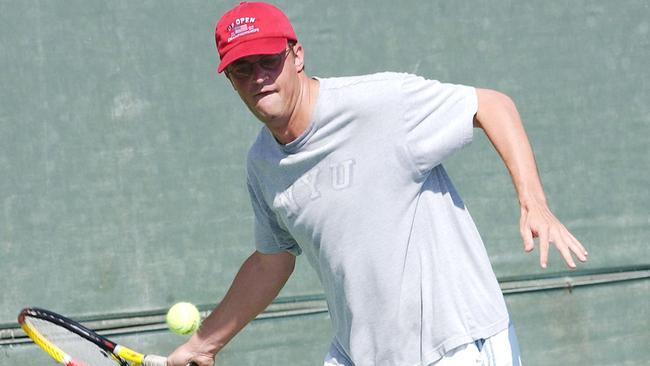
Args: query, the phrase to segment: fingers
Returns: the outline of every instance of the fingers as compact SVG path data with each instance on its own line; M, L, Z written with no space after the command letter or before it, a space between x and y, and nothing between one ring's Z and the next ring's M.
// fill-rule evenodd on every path
M567 242L566 238L567 237L556 231L555 232L552 241L555 245L558 250L561 254L567 266L571 269L575 269L576 265L573 259L571 252L570 246L571 244Z
M192 361L188 362L184 362L180 363L180 365L191 366L213 366L214 364L213 360L209 360L201 363ZM179 365L179 363L174 363L174 361L168 359L167 364L169 366L175 365Z
M569 239L568 239L571 244L571 247L574 252L580 261L585 262L586 262L588 254L587 250L584 247L567 229L566 234Z
M549 241L553 243L562 256L567 266L571 269L575 269L576 265L573 256L582 262L587 262L587 252L582 245L564 226L560 225L560 228L553 228L550 233Z
M573 269L577 268L573 255L582 262L586 262L588 253L584 247L549 210L536 210L528 211L522 207L520 221L520 234L522 238L525 252L531 252L534 248L534 238L539 237L539 263L542 268L547 268L548 264L548 255L550 244L553 243L556 248L560 253L568 268Z
M540 266L543 268L547 268L548 257L549 243L549 235L548 230L544 228L538 232L539 239L540 261Z
M520 235L523 241L524 249L526 252L530 252L534 249L534 245L533 234L530 227L528 225L526 212L522 208L520 219Z
M534 219L531 221L528 215L529 213L522 208L521 210L520 225L520 234L524 242L524 250L527 252L531 252L534 248L534 236L539 237L540 265L543 268L547 268L549 244L549 233L548 226L544 225L538 226Z
M560 234L562 239L563 244L566 249L567 254L572 257L575 255L576 258L582 262L586 262L586 256L584 248L582 248L581 244L574 239L568 231L565 231Z
M214 366L214 359L211 357L205 357L187 354L175 355L177 354L171 354L167 359L167 366Z

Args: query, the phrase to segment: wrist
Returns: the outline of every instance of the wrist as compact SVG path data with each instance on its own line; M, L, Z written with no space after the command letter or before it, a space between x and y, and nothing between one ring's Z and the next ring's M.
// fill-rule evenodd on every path
M204 336L198 331L193 334L187 342L187 345L191 348L194 353L205 355L210 355L215 356L225 345L225 343L209 338L211 337Z
M534 194L529 192L525 193L518 194L518 199L521 207L527 209L528 209L532 206L547 206L547 202L545 197L542 192L538 192Z

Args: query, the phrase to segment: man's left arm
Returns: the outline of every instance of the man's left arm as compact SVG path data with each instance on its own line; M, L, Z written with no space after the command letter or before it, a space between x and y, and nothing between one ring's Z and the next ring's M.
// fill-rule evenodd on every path
M546 268L550 243L554 244L563 257L568 267L572 269L576 267L573 255L583 262L587 261L587 252L583 246L566 228L555 216L548 207L537 168L533 152L519 115L513 102L508 96L492 90L484 89L476 89L478 100L478 109L474 119L474 126L483 129L489 139L503 160L510 174L517 193L521 209L520 226L520 234L523 240L525 251L530 252L535 248L533 238L539 237L540 262L541 268Z

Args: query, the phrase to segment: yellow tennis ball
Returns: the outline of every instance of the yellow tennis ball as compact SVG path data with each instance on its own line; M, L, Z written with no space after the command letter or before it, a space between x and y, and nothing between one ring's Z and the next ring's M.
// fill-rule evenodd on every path
M201 321L200 314L195 305L187 302L179 302L172 306L167 313L166 318L166 322L170 330L176 334L185 335L192 333L199 328Z

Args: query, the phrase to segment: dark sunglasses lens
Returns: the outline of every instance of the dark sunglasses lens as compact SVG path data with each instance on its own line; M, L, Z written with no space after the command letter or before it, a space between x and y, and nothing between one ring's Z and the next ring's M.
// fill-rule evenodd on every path
M239 79L243 79L248 78L253 74L254 63L244 62L240 62L242 63L237 63L230 66L227 69L230 74ZM277 69L281 64L286 54L285 52L279 54L273 55L268 55L261 57L258 61L254 62L261 67L266 70L273 71Z
M243 63L243 64L234 65L230 68L229 72L233 75L238 78L244 78L248 77L252 74L252 70L253 68L252 64L247 63Z
M278 67L282 60L282 55L269 55L271 56L266 56L260 59L259 63L261 67L267 70L274 70Z

